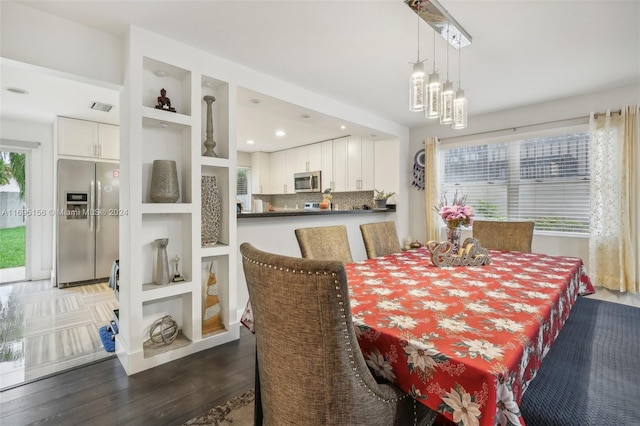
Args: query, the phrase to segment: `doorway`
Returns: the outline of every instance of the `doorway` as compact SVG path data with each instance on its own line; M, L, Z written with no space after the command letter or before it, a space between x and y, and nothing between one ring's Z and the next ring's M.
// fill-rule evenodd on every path
M0 152L0 284L4 283L22 281L26 280L26 240L28 220L30 210L26 204L27 186L27 153L6 149Z

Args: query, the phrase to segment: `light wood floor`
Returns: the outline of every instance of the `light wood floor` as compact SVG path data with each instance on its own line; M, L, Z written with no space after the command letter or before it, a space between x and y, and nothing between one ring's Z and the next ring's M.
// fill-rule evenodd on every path
M105 351L99 336L99 328L108 324L113 317L113 310L119 307L113 291L106 283L92 284L61 289L53 287L50 280L2 284L0 290L2 332L0 339L0 360L6 360L0 363L0 390L5 388L109 357L114 355Z

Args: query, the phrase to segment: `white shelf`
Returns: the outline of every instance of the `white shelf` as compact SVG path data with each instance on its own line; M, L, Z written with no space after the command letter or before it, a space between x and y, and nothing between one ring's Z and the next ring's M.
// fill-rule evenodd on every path
M228 255L230 251L230 247L227 245L222 243L218 243L213 246L207 246L201 247L201 257L211 257L224 255Z
M162 298L177 296L192 292L192 282L188 281L184 281L186 282L172 283L164 285L159 285L152 283L147 283L142 285L142 299L144 302L151 301Z
M225 158L213 157L207 157L203 156L202 155L201 160L203 166L222 167L229 168L230 164L229 160Z
M142 214L172 214L191 213L193 208L192 203L172 203L174 204L166 203L142 203L141 210Z
M162 123L172 124L176 124L184 126L191 126L193 121L191 116L186 115L175 112L176 113L148 107L144 106L142 108L142 113L143 121L146 125L163 127Z

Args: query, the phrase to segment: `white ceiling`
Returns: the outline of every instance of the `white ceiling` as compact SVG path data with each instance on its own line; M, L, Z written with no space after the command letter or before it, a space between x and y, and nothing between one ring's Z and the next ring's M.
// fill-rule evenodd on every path
M26 1L22 4L117 35L124 35L128 23L156 32L409 127L421 126L430 123L419 114L408 112L408 76L411 62L417 57L418 17L400 0L364 1L259 1ZM471 127L474 115L626 85L640 81L640 1L479 1L439 0L473 38L472 45L461 50L462 85L467 91ZM292 129L287 136L289 144L309 143L342 135L376 133L375 129L350 128L339 130L340 120L266 98L258 105L247 101L258 94L249 93L240 95L238 143L250 137L262 143L242 150L273 149L272 125L278 118ZM93 100L117 103L117 93L84 86L74 88L36 76L44 86L37 89L25 88L33 94L18 102L17 95L2 90L2 115L13 114L13 105L27 110L29 101L42 117L47 114L85 117L87 103ZM420 22L421 59L427 58L427 71L433 67L433 38L431 28ZM24 70L12 71L2 64L2 88L29 83L30 74ZM447 73L444 40L436 40L436 67L443 79ZM451 80L458 81L458 52L449 48L449 75ZM274 102L269 114L254 110ZM76 99L74 107L66 104L86 91L86 99ZM276 147L285 147L281 139ZM109 119L85 118L114 122Z

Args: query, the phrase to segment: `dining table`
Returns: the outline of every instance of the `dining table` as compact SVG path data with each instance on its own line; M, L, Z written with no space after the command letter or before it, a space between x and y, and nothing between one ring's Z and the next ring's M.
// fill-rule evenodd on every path
M351 312L361 350L368 365L379 378L393 383L431 409L437 411L443 422L462 426L491 425L526 425L519 409L521 398L553 344L578 297L595 292L580 258L542 254L489 250L490 263L482 266L434 266L428 248L418 248L345 265L349 287Z

